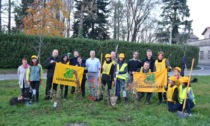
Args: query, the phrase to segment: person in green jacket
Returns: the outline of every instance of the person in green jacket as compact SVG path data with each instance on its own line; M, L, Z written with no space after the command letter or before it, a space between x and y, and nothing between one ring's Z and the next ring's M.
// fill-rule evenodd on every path
M43 70L41 65L39 64L37 59L39 58L35 55L34 55L31 57L32 61L30 66L27 70L26 75L26 79L28 83L32 89L33 90L33 94L36 95L36 102L40 101L39 100L39 87L42 82L42 78ZM33 96L32 101L34 101L34 97Z

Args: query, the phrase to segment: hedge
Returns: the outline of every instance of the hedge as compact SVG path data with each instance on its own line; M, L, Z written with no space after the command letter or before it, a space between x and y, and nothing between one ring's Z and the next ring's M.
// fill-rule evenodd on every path
M180 66L181 58L184 55L183 46L173 45L172 46L164 44L151 44L137 43L118 41L113 40L105 41L100 41L88 39L68 38L44 37L44 43L49 46L47 48L41 57L41 64L43 64L46 58L50 56L53 49L59 49L59 56L66 54L67 52L71 52L71 58L74 50L78 50L83 58L88 58L90 50L96 50L96 57L100 57L101 53L105 54L111 52L109 51L114 51L117 44L119 44L118 53L125 53L126 58L127 62L132 56L133 51L138 51L140 60L145 58L147 49L152 49L154 58L157 58L157 53L162 50L165 54L165 57L169 59L171 66ZM27 57L29 60L31 55L38 54L32 47L35 43L37 36L28 36L21 34L6 34L0 33L0 50L1 48L0 57L0 68L17 68L21 63L22 57ZM198 64L198 60L199 48L194 46L186 46L185 51L187 58L187 65L189 66L191 65L191 61L194 56L196 66Z

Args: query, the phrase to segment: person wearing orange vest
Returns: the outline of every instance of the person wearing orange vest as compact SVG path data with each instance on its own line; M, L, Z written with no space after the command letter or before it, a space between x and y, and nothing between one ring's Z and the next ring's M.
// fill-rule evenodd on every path
M124 53L120 53L119 56L119 60L116 67L116 92L115 96L116 96L119 98L116 100L120 101L120 91L122 87L123 92L123 96L125 101L127 101L127 97L125 89L125 82L127 79L127 71L128 71L127 67L127 63L124 62L125 55L124 54Z
M102 70L102 75L101 79L102 87L102 91L103 93L106 85L106 83L108 87L107 91L108 97L110 96L110 93L112 82L114 79L113 80L114 75L114 71L115 67L111 59L111 55L110 54L106 54L105 57L105 62L103 63ZM103 98L103 94L101 94L101 99Z
M155 62L155 66L154 71L158 72L159 71L166 69L170 70L171 68L171 67L168 60L165 58L164 59L164 54L161 50L159 53L158 51L158 58ZM158 96L159 100L158 104L160 105L162 102L163 96L166 103L166 93L158 92Z
M195 98L192 87L190 85L187 90L187 86L189 80L190 81L188 77L183 77L181 78L180 79L181 84L178 88L178 102L173 106L173 110L180 110L182 109L185 98L186 98L186 103L185 110L187 110L187 112L189 115L190 117L191 115L191 109L195 106L196 102L195 104Z
M168 106L168 110L169 112L173 112L173 110L174 102L178 102L178 89L176 83L176 79L177 81L176 77L172 76L170 76L169 79L169 83L166 90L166 94Z

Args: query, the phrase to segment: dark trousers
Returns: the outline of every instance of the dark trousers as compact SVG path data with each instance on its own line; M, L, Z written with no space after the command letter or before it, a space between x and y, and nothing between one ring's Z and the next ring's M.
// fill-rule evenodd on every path
M85 87L86 79L82 79L81 88L83 98L84 96L85 98Z
M174 104L174 102L172 102L168 101L168 111L170 112L174 112L173 108Z
M38 103L39 99L39 91L40 81L30 81L31 88L34 90L36 90L36 100ZM34 95L32 99L34 100Z
M60 85L61 93L62 96L63 94L63 88L65 88L64 91L64 98L66 98L68 94L68 85L63 86L65 85Z
M50 91L52 87L52 83L53 77L47 77L46 88L45 92L46 96L49 96L50 95ZM53 90L56 91L57 91L57 84L53 84Z
M25 84L26 85L23 80L23 88L20 89L21 93L21 95L22 97L24 93L29 90L29 88L25 88Z
M191 100L187 99L186 102L185 111L186 109L188 113L191 114L191 110L194 106L194 104ZM174 111L180 110L181 111L183 107L183 102L182 104L178 103L176 103L176 105L175 103L173 107ZM184 103L184 100L183 101Z
M146 102L150 102L150 100L152 93L148 92L147 93L146 98ZM140 100L144 97L146 92L140 92L138 93L139 99Z
M128 97L126 96L125 87L125 80L123 80L117 79L116 82L116 92L115 96L119 96L118 97L120 100L120 95L121 87L122 89L125 93L123 97Z
M183 76L184 76L184 73L185 67L181 67L181 70L180 75Z
M166 101L166 92L162 93L163 92L158 92L158 95L159 103L162 103L164 97L164 101Z
M106 83L108 87L107 92L109 96L110 94L108 93L110 93L112 81L108 81L102 80L101 79L102 87L103 92L105 88L104 88L106 85Z

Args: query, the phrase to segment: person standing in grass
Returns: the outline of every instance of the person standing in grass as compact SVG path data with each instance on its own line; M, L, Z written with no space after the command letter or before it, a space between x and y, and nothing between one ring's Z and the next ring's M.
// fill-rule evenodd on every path
M102 92L104 92L106 84L107 84L107 95L108 99L110 97L110 93L113 79L114 78L115 66L112 60L111 61L111 56L110 54L106 54L105 56L105 60L102 67L102 75L101 79L102 87ZM101 94L101 98L103 99L103 94Z
M64 91L64 98L67 98L68 92L68 85L63 86L65 85L60 85L61 92L61 96L63 96L63 88L65 88ZM69 65L70 64L68 58L67 54L66 56L65 54L63 57L62 55L61 62L61 63Z
M82 82L81 81L81 86L82 96L85 97L85 85L87 78L86 77L87 69L85 63L82 62L82 58L83 57L79 56L77 58L78 64L77 62L76 66L83 67L85 68L83 75Z
M96 51L92 50L90 52L90 59L89 57L86 61L86 66L88 71L87 76L89 88L89 97L87 97L91 100L98 101L96 100L100 100L96 98L99 97L97 93L99 87L98 86L98 80L97 82L100 73L99 72L101 68L100 60L99 59L95 57L95 52Z
M47 80L46 84L45 97L44 99L47 100L51 99L50 98L50 92L52 85L53 77L55 68L56 62L60 62L60 58L58 56L58 50L56 49L54 49L52 53L52 54L53 55L48 58L47 59L44 64L44 65L47 69ZM53 90L56 91L57 91L57 84L53 84Z
M158 72L163 70L166 69L171 70L171 67L168 60L165 58L164 59L164 55L165 57L164 52L160 51L159 53L158 51L158 58L155 62L155 64L154 71ZM166 102L166 93L158 92L158 98L159 100L158 105L160 105L163 101L163 97L164 99L165 104Z
M126 102L127 100L127 96L125 88L125 83L127 79L127 71L128 71L127 67L127 63L125 63L125 57L124 53L120 53L119 56L119 60L116 66L116 92L115 96L117 96L117 100L120 101L120 91L122 87L123 97Z
M32 60L31 64L28 68L26 74L26 79L28 83L31 87L34 93L33 93L36 97L36 102L40 101L39 100L39 89L40 85L42 82L42 78L43 70L41 65L39 64L37 59L39 58L35 55L34 54L31 58ZM34 101L35 100L33 96L32 101Z
M177 80L175 76L170 76L169 79L169 83L166 89L166 94L168 106L168 111L170 112L174 112L173 107L175 102L178 102L178 89L176 83Z
M150 62L146 61L145 61L143 65L144 66L140 68L136 71L138 72L143 73L151 73L150 64ZM151 92L147 92L146 99L146 103L145 101L146 105L148 105L150 104L150 100L152 93ZM145 92L139 92L138 94L138 98L139 102L145 95Z
M21 91L20 95L23 96L24 92L29 89L29 86L26 80L26 75L25 77L26 73L26 72L29 66L27 62L27 59L26 58L22 58L22 65L19 66L17 72L17 73L19 79L19 83L20 91Z

